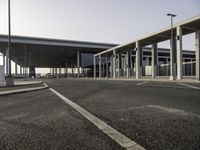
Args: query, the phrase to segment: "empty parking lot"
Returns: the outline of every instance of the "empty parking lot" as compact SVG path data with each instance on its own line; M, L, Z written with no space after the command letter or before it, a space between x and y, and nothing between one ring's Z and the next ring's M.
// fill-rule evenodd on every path
M199 128L200 124L200 112L199 108L200 104L200 83L157 82L151 81L123 81L101 80L52 79L43 81L53 89L95 116L120 133L146 149L200 149L200 132ZM120 145L85 118L85 117L70 106L54 93L48 89L44 90L0 97L0 142L0 149L103 149L123 149Z

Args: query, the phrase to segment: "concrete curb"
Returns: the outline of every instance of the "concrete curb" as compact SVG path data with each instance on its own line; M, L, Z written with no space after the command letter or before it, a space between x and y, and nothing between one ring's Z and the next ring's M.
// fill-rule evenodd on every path
M18 89L14 90L4 91L0 92L0 96L8 95L22 93L31 91L35 91L44 89L49 88L49 86L43 83L44 86L42 87L36 87L30 88Z
M22 82L15 82L14 85L17 86L31 85L40 84L43 82L41 81L26 81Z
M147 81L164 82L179 83L200 83L200 81L193 79L186 79L176 80L172 80L172 81L168 79L157 79L159 78L154 79L142 78L138 79L130 78L131 79L123 78L119 78L115 79L109 78L108 79L104 78L95 78L97 79L91 78L86 78L88 79L84 78L79 78L78 80L92 80L96 81L94 80L101 81ZM76 80L78 79L69 78L67 79Z

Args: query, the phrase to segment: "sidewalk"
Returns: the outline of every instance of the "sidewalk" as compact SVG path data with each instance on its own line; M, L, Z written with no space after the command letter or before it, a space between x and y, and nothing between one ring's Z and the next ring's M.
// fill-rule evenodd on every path
M139 79L136 79L133 77L129 78L115 78L117 79L109 78L81 78L79 79L92 80L103 80L118 81L148 81L163 82L178 82L185 83L183 82L188 83L200 83L200 81L195 79L196 78L184 78L180 80L170 80L166 77L167 78L163 77L160 77L162 78L158 77L154 78L143 77Z
M15 86L11 87L1 87L0 90L0 96L14 94L26 92L39 90L48 88L48 86L40 81L19 81L21 82L17 82L16 81Z
M15 86L28 85L40 84L43 82L41 81L25 81L21 80L18 80L14 81L14 84Z

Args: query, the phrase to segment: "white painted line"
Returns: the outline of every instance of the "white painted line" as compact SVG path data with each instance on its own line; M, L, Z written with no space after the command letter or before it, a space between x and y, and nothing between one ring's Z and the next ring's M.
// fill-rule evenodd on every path
M135 85L143 85L150 82L146 81L144 82L138 83Z
M182 83L178 83L178 84L188 87L195 89L200 89L200 87L198 87L186 84Z
M145 150L144 148L135 142L131 140L113 128L95 116L93 115L89 112L78 105L67 98L63 96L63 95L51 88L48 88L59 97L73 108L80 113L87 119L97 127L103 132L106 134L120 145L128 150Z

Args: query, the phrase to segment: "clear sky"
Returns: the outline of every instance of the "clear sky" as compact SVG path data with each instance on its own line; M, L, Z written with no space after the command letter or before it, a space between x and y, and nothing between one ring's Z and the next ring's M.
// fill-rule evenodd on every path
M161 29L162 28L169 26L170 22L169 18L165 14L169 12L177 14L177 16L174 21L175 22L181 21L200 14L200 0L11 0L12 18L12 34L17 35L31 36L75 40L114 43L123 43L127 41L133 40L139 37ZM7 34L7 0L0 0L0 33ZM186 38L188 42L184 42L184 49L193 49L193 35L191 35Z

